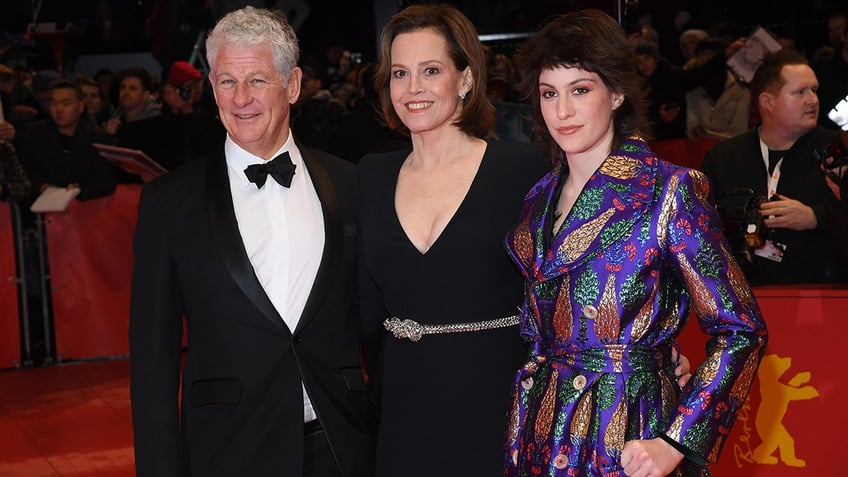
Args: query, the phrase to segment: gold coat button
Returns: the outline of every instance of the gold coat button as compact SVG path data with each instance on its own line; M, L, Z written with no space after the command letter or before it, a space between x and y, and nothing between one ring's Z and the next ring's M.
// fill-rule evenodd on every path
M585 387L587 383L587 379L586 377L582 375L577 375L573 380L573 387L577 390L581 390Z
M527 390L531 389L534 383L532 376L526 379L521 381L521 385L523 389Z
M567 456L563 454L560 454L555 457L553 461L554 465L557 469L565 469L568 465L569 460Z
M583 308L583 313L587 318L594 319L597 317L598 313L598 309L595 307L591 305L585 305Z

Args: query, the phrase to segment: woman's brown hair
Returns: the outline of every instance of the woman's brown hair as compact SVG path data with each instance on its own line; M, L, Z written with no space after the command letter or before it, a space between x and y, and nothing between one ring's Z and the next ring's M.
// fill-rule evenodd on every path
M438 4L417 4L408 7L393 16L382 32L380 44L380 59L375 78L375 88L379 94L381 112L387 125L393 129L406 134L408 130L403 124L394 109L390 95L391 69L392 65L391 50L392 43L397 36L403 33L429 29L436 31L446 39L448 53L458 71L463 71L466 67L470 68L472 79L472 86L464 100L461 112L455 123L458 128L471 135L479 136L484 134L494 125L495 117L494 109L488 100L486 93L486 58L474 25L456 8L450 5Z

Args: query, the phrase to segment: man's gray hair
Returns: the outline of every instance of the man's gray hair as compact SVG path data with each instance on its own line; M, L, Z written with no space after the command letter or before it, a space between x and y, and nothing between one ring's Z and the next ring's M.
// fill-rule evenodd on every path
M211 71L215 70L216 56L220 47L223 43L242 45L259 45L266 44L271 47L274 56L276 70L287 80L296 66L299 59L299 48L297 38L294 31L282 13L278 11L258 8L249 6L229 13L220 19L208 36L206 42L207 58Z

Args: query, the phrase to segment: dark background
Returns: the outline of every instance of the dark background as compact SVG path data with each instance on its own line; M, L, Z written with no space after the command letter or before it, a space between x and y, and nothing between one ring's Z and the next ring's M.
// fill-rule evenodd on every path
M460 7L474 22L481 34L533 32L545 18L555 14L586 7L600 8L623 20L627 29L645 15L650 15L653 27L659 32L662 51L674 61L679 54L677 42L680 31L673 21L680 10L687 10L692 18L686 26L706 29L720 22L737 36L746 34L757 25L763 25L777 35L794 39L799 49L808 54L826 42L825 27L827 13L838 6L837 0L821 0L782 2L757 0L638 0L634 1L590 0L455 0L450 2ZM190 56L198 31L212 25L216 19L204 6L205 0L42 0L38 22L55 22L58 29L70 28L76 32L65 40L65 60L72 62L78 55L150 51L163 64ZM299 32L304 57L321 56L328 46L337 45L355 52L362 52L365 61L375 61L378 31L392 14L410 2L401 0L306 0L312 10ZM55 66L48 41L24 34L33 20L33 0L0 0L0 60L6 63L23 63L37 69ZM112 34L108 41L103 41L102 26L104 16L110 17Z

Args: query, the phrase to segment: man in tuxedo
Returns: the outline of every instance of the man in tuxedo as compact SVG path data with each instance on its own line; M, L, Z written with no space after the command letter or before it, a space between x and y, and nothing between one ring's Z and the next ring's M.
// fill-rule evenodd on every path
M353 166L338 158L300 146L289 130L289 109L300 93L301 72L298 66L298 42L292 29L279 13L248 7L225 15L208 36L206 47L212 87L227 135L223 149L209 158L188 163L145 185L142 193L134 243L135 262L130 315L131 388L137 476L372 476L373 438L369 404L361 370L357 328L350 314L355 260L355 191ZM180 384L184 315L188 334Z

